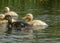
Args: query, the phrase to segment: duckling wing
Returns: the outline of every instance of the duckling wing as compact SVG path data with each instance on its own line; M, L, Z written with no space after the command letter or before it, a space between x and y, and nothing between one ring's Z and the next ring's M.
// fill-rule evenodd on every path
M40 20L34 20L32 21L33 25L48 25L46 23Z
M40 20L33 20L32 23L34 27L34 30L45 29L48 25L44 22Z

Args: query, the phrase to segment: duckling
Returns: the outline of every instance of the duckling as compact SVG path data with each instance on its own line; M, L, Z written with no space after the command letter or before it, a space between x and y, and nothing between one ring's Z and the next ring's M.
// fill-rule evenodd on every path
M9 31L7 32L11 31L12 29L12 28L11 24L12 26L11 21L13 22L15 22L15 21L13 18L12 21L10 16L10 18L6 17L6 15L4 14L0 14L0 32L4 32ZM8 26L9 29L7 29ZM10 26L10 27L9 28L9 26ZM12 32L10 32L10 33L11 33Z
M9 21L5 20L4 19L5 15L4 14L0 14L0 32L4 32L3 33L7 30L6 27L7 24L5 24Z
M17 20L18 18L18 14L16 12L12 11L11 12L9 7L5 7L3 10L4 14L6 15L10 15L13 19Z
M3 24L9 22L6 20L4 20L5 15L4 14L0 14L0 24Z
M5 15L4 19L8 21L7 23L7 27L6 25L7 29L5 33L10 34L11 34L12 30L12 17L9 15Z
M6 16L4 14L0 14L0 20L4 18Z
M8 20L8 25L7 26L8 30L6 30L11 32L13 29L13 27L15 31L25 31L25 29L32 30L29 28L32 28L32 25L27 24L27 23L21 20L19 20L12 22L12 17L10 15L6 15L4 19L7 20Z
M49 26L44 22L40 20L33 20L33 15L30 13L27 14L22 18L28 21L28 24L32 24L34 27L33 31L34 30L38 30L41 29L39 30L44 29Z

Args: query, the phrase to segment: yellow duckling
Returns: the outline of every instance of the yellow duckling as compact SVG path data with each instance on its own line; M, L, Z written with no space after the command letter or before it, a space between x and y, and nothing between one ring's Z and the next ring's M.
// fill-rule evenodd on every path
M5 20L4 19L5 15L4 14L0 14L0 24L7 23L9 21Z
M7 30L6 25L8 24L5 24L9 21L5 20L4 19L5 15L4 14L0 14L0 32L5 32Z
M16 12L12 11L11 12L9 7L5 7L3 10L5 14L5 15L9 15L14 19L16 19L14 20L18 19L18 14Z
M9 21L5 19L6 15L4 14L0 14L0 32L4 33L5 32L7 31L7 24ZM15 22L17 20L12 19L12 22ZM8 17L8 19L9 19L9 18ZM11 18L10 17L10 19L11 19Z
M44 22L40 20L33 20L33 15L31 13L27 13L29 14L25 14L27 15L22 18L28 20L28 24L32 24L34 27L33 31L34 30L45 29L48 25Z

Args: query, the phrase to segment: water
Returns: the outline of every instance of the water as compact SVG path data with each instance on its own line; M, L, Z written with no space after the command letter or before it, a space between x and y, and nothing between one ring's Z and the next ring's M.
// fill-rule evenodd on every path
M59 28L60 22L60 15L50 15L47 14L43 15L37 15L37 18L34 19L40 19L46 22L49 26L48 28L43 30L33 31L33 32L29 34L29 32L26 36L25 33L23 34L19 32L12 33L12 34L7 36L5 33L0 33L0 43L60 43L60 26Z

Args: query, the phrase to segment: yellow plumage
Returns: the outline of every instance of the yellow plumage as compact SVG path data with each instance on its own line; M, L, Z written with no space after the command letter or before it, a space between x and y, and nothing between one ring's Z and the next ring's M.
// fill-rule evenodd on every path
M24 19L28 20L28 24L32 24L34 28L32 29L34 30L45 29L48 25L44 22L40 20L33 20L33 15L29 13L30 14L28 14L22 18L24 18Z

